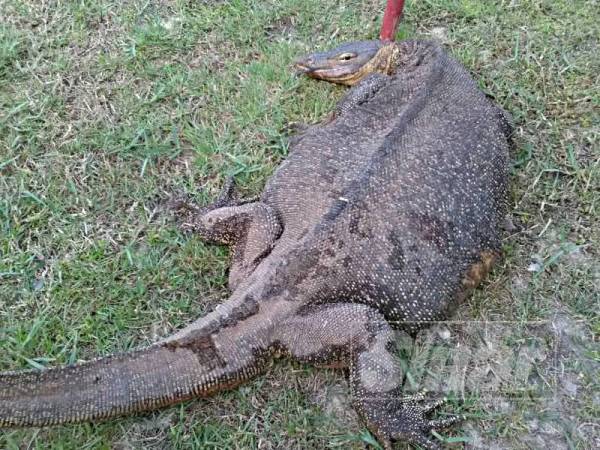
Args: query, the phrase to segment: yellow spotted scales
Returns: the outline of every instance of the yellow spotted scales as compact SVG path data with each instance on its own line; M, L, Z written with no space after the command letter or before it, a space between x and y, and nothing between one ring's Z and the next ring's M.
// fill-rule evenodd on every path
M232 387L263 371L267 358L282 355L317 364L348 368L354 405L374 433L387 448L392 440L403 439L429 449L439 448L429 431L455 423L456 419L431 420L426 417L440 402L427 404L422 397L404 398L401 391L401 370L391 350L393 327L414 331L444 317L482 280L500 249L499 232L506 196L509 126L504 113L483 94L464 68L434 43L415 41L383 44L377 41L355 42L298 60L297 68L313 78L353 85L326 123L310 127L292 140L289 156L270 179L259 200L236 201L229 186L214 205L204 208L178 204L183 227L211 240L232 246L230 278L231 297L213 312L149 348L62 368L0 374L0 427L42 426L95 420L155 408Z

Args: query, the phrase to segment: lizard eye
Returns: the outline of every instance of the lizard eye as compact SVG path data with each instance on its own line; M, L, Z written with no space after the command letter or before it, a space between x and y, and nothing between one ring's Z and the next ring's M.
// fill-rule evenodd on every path
M357 56L353 53L343 53L338 56L338 59L343 61L347 61Z

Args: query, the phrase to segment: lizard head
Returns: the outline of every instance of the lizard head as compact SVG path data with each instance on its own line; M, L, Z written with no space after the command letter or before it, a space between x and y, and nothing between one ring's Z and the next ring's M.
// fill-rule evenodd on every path
M392 52L388 51L391 47L389 43L385 43L378 41L362 41L347 43L328 51L308 55L295 61L295 68L301 73L313 78L346 85L354 85L367 75L374 72L386 72L390 65L390 59Z

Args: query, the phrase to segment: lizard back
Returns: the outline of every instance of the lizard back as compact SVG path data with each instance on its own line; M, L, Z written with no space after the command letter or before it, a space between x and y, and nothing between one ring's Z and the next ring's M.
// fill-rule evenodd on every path
M504 209L508 171L507 125L503 114L483 93L465 69L433 42L406 41L398 44L400 59L388 83L371 98L323 126L315 126L299 138L289 157L279 168L268 183L261 200L275 209L283 225L283 232L273 250L273 255L284 254L295 246L318 253L320 277L315 273L306 289L313 294L313 302L356 301L376 306L388 319L407 322L438 319L445 316L451 306L480 280L500 248L499 231Z

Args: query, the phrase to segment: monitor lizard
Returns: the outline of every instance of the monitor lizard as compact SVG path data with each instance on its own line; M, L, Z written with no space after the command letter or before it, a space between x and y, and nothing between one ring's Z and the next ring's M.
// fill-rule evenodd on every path
M270 179L258 200L237 200L229 184L215 204L201 208L189 203L177 205L182 227L215 242L231 246L230 297L215 310L176 333L146 348L60 368L0 373L0 427L41 426L96 420L160 407L236 386L264 370L267 359L279 355L314 364L348 368L354 406L386 449L399 438L431 450L440 447L429 432L455 423L458 418L432 419L427 415L440 405L421 396L403 397L401 368L392 349L395 328L413 332L445 317L473 290L490 269L500 250L500 225L503 220L507 187L509 124L503 111L486 98L468 72L435 43L424 41L381 42L363 40L297 60L296 69L311 77L352 86L326 122L309 127L292 140L288 156Z

